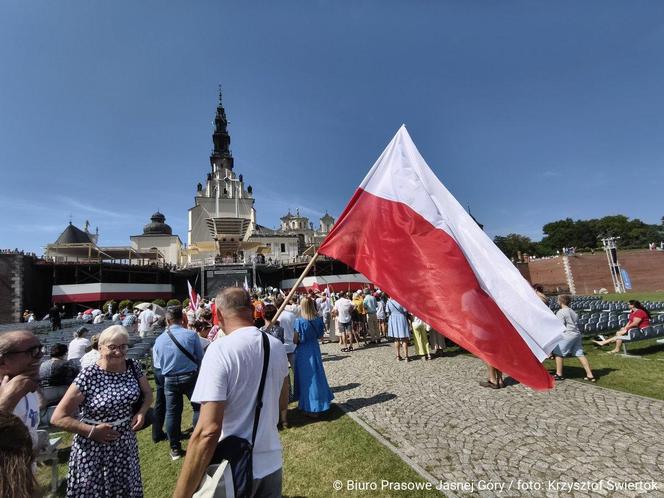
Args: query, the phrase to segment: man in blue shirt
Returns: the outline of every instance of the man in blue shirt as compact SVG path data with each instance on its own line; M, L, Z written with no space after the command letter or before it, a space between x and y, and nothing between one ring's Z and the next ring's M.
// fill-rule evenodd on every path
M166 432L170 445L170 455L173 460L178 460L182 455L181 440L181 423L184 394L190 401L196 383L199 367L203 357L203 351L198 335L193 331L182 327L183 315L182 308L178 306L167 307L166 318L167 326L164 332L156 339L153 349L153 364L155 371L155 377L160 376L157 386L163 382L163 389L165 404L165 418ZM201 406L191 402L193 413L192 424L195 428ZM160 410L155 406L157 417ZM159 401L159 392L156 397Z

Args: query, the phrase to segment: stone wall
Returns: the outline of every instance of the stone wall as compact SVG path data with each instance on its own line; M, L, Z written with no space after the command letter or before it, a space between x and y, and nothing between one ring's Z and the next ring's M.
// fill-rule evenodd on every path
M0 323L18 322L23 309L23 284L24 262L28 257L22 255L12 254L0 254Z

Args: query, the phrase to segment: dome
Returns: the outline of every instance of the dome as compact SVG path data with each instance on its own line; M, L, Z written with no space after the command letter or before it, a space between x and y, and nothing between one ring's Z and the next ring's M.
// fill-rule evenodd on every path
M165 216L158 211L151 216L151 222L144 226L143 235L172 235L172 230L170 226L165 223Z

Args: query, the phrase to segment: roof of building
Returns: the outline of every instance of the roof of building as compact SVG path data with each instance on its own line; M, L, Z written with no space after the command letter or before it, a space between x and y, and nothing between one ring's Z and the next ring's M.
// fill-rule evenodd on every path
M172 230L170 226L165 223L165 216L157 210L151 217L151 222L144 226L143 235L172 235Z
M89 235L75 226L70 222L69 224L54 243L54 245L66 244L85 243L93 243Z

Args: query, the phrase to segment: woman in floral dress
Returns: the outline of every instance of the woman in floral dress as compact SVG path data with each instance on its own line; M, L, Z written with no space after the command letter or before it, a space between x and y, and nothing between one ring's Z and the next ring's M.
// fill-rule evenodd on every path
M136 362L125 359L128 346L128 334L124 327L116 324L103 331L99 339L100 357L96 364L83 369L75 379L56 409L51 420L52 424L75 434L71 450L67 480L67 496L72 498L115 497L139 498L143 496L137 441L134 432L143 426L146 413L152 402L152 391L145 376ZM137 413L133 413L133 405L143 393L143 402ZM78 409L80 421L73 417Z

